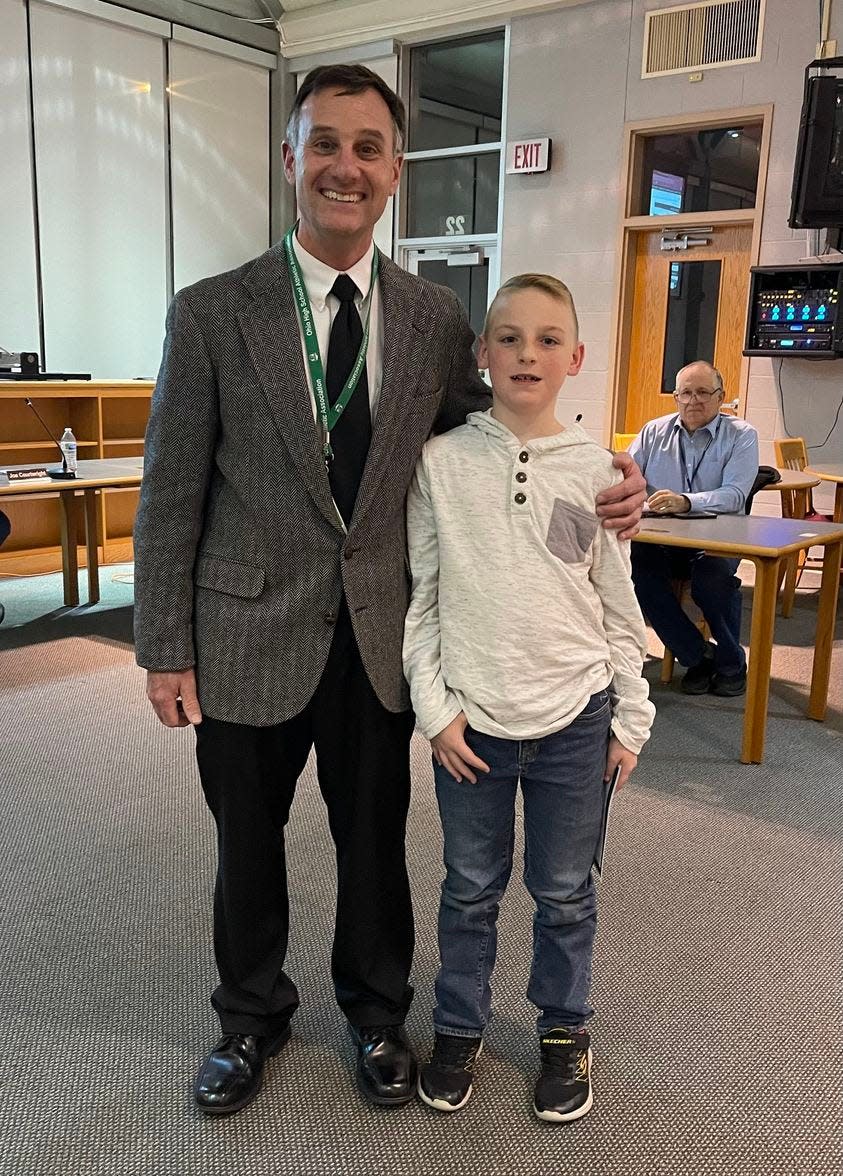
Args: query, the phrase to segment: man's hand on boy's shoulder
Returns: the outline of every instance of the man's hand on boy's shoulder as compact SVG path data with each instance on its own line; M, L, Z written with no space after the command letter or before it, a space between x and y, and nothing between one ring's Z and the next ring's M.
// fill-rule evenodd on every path
M601 492L596 499L598 516L603 520L603 526L608 529L619 530L619 539L631 539L638 532L643 506L646 496L646 482L633 458L625 451L614 454L612 465L623 472L623 480Z
M488 773L490 767L474 753L465 740L464 734L468 724L465 714L461 711L444 729L430 740L435 760L443 767L460 783L464 777L472 783L477 783L477 778L472 768Z

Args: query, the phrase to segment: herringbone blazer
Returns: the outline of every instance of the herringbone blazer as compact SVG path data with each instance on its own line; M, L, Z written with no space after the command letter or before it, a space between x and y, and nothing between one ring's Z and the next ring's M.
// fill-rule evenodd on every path
M468 412L489 405L471 352L472 334L457 298L448 290L408 274L381 255L379 280L384 329L382 379L370 449L353 516L347 534L333 504L303 360L299 328L283 248L278 244L251 263L183 289L170 306L163 357L146 434L144 475L135 525L135 634L137 663L151 670L174 671L195 666L201 707L211 718L260 726L277 724L298 714L312 697L325 665L343 591L364 665L381 703L393 712L410 706L400 652L410 579L406 547L404 498L420 451L429 434L462 424Z

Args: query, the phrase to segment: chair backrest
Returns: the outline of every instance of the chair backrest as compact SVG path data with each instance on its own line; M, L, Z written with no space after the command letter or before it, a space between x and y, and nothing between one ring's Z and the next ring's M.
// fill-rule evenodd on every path
M781 477L779 473L778 469L765 465L760 465L756 476L745 502L745 514L749 515L751 511L752 503L757 492L764 487L781 481Z
M614 435L613 447L615 451L621 451L626 450L637 435L636 433L624 433L616 432Z
M804 470L807 465L807 452L805 442L801 436L795 438L773 439L776 462L779 467L799 471Z

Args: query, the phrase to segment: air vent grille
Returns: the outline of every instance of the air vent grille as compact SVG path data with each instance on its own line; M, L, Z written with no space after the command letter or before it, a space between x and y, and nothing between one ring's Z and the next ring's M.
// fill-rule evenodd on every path
M703 2L646 12L642 78L759 61L761 53L765 0L701 0Z

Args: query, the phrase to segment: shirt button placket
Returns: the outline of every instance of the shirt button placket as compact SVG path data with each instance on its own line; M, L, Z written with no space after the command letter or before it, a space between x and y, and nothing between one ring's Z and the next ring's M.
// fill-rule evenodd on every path
M525 505L527 501L527 494L522 490L518 490L514 495L513 500L516 505L520 507ZM527 473L523 470L518 470L515 474L515 481L523 486L527 481ZM525 450L521 450L518 455L518 461L523 465L529 461L529 453Z

